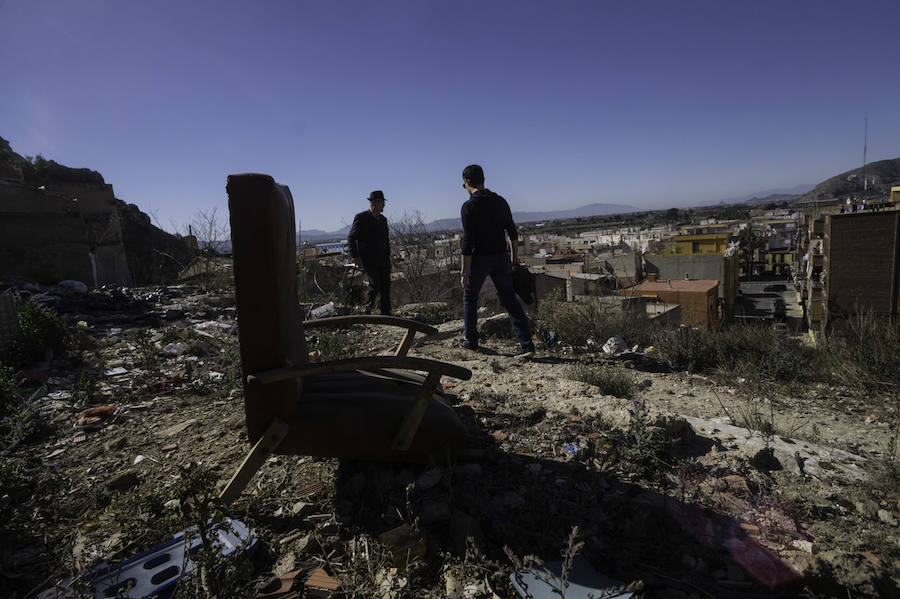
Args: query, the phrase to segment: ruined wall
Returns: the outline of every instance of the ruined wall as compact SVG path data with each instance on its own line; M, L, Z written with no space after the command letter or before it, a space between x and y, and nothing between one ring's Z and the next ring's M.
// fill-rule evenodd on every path
M117 212L123 235L123 243L133 284L153 284L169 282L175 280L181 270L187 266L196 254L196 238L189 238L170 234L152 225L150 217L133 204L127 204L121 200L116 200Z
M90 286L131 284L121 231L111 185L67 181L56 184L46 184L43 190L20 184L0 182L0 277L11 279L15 278L50 284L66 279L79 280Z

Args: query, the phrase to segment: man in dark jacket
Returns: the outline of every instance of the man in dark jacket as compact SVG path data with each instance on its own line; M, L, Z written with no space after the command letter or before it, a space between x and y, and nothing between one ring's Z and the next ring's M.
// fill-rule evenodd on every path
M364 270L368 277L370 287L365 311L368 315L374 309L376 297L380 298L379 306L382 314L391 314L390 287L390 278L391 268L388 223L382 214L386 201L382 190L375 190L368 197L370 205L369 210L358 213L355 217L348 236L348 241L350 254Z
M463 231L462 245L461 282L463 292L465 339L459 341L460 348L478 350L477 315L477 302L481 287L486 277L491 276L500 301L508 313L520 346L519 357L531 357L535 352L526 316L514 293L511 266L518 262L518 237L509 206L504 198L484 187L484 173L480 165L469 165L462 172L463 184L471 198L462 205L461 216Z

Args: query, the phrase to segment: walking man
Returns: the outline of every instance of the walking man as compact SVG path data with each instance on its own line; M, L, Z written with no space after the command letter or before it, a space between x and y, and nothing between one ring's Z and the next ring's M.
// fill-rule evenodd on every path
M370 314L375 306L377 296L381 314L391 314L390 287L391 266L388 225L386 218L382 215L386 200L381 190L374 190L368 197L370 209L357 214L354 218L348 237L348 241L350 254L363 269L369 280L369 290L365 313Z
M477 302L480 290L487 276L491 277L500 301L508 313L520 346L518 357L526 358L534 355L534 346L525 313L515 296L512 279L512 265L518 262L518 236L508 203L504 198L484 187L484 172L480 165L469 165L462 171L463 185L471 198L462 205L461 214L463 229L462 246L461 281L463 296L465 339L459 341L459 346L471 350L478 350L477 313Z

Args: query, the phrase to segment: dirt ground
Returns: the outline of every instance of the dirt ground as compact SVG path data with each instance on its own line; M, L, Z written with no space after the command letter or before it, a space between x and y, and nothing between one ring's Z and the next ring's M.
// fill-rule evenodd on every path
M470 434L470 446L454 460L421 465L355 463L304 456L271 456L226 514L246 522L262 542L255 561L255 577L290 575L302 580L319 567L341 585L333 596L416 597L518 597L508 575L529 566L526 555L548 562L559 559L575 526L575 547L594 569L650 597L763 597L900 596L900 494L887 476L898 414L896 401L858 397L823 386L793 389L770 399L775 432L769 440L741 425L751 410L737 380L729 387L704 376L669 371L643 352L609 356L540 347L533 360L516 360L511 339L487 339L480 354L455 347L462 322L440 323L438 336L419 339L409 354L451 362L472 369L471 381L443 380L444 387ZM132 521L141 517L142 495L174 493L184 464L201 463L223 486L248 452L242 391L228 346L236 345L234 312L227 299L185 291L157 299L154 311L162 317L145 325L155 359L122 327L96 322L89 325L97 344L91 352L105 364L92 404L117 406L116 416L85 427L72 426L81 405L76 390L82 366L61 362L30 374L44 382L36 403L52 429L36 442L19 444L2 455L4 470L3 513L15 515L3 528L0 595L21 598L64 578L97 559L121 559L145 549ZM595 387L568 377L573 364L623 367L640 388L631 400L601 394ZM393 561L379 535L407 524L422 541L422 558L411 568ZM364 354L383 353L401 341L402 331L365 326L350 333ZM155 528L151 511L143 526Z

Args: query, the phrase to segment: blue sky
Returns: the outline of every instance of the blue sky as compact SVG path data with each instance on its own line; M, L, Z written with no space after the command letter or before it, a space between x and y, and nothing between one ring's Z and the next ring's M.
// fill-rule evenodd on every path
M466 196L460 181L461 168L476 161L485 167L488 186L506 197L515 211L569 208L593 202L625 203L644 208L667 208L818 181L862 164L864 114L869 117L868 160L900 157L900 2L565 1L553 2L322 1L194 2L0 0L0 133L18 152L100 171L122 199L152 213L165 228L184 225L199 211L226 213L224 179L230 172L265 172L291 187L303 228L332 230L350 222L372 188L385 190L389 219L418 209L427 220L457 215Z

